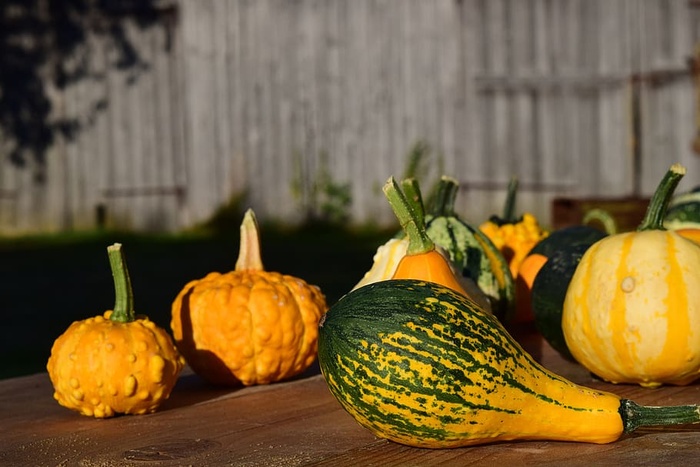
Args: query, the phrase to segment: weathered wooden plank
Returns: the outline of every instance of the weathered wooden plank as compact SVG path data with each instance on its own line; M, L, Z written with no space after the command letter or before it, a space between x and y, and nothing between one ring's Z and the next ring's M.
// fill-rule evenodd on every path
M217 99L214 90L214 77L211 70L214 53L214 40L212 24L215 0L205 0L194 5L190 2L180 2L182 26L183 76L184 94L185 145L187 181L188 222L192 224L200 222L211 212L218 201L216 197L217 161L216 147L212 144L216 139L216 119L212 109Z
M426 140L436 159L429 170L446 172L463 181L469 197L460 197L459 208L476 220L500 209L506 181L515 173L524 181L519 204L545 218L551 195L614 196L629 194L635 185L630 152L630 97L627 85L631 74L673 72L673 79L641 82L643 117L641 194L650 194L660 172L677 159L689 167L684 186L700 184L700 160L688 149L695 132L692 82L684 70L697 36L698 12L684 0L524 0L354 1L208 0L194 7L188 2L174 0L153 28L142 30L127 22L125 31L149 66L130 84L126 78L136 70L113 70L105 63L115 58L115 50L94 39L88 42L91 76L56 93L55 105L85 124L74 141L57 142L47 166L16 168L2 160L0 229L89 228L94 222L96 206L106 205L113 225L172 230L201 221L232 196L248 190L248 202L262 218L301 221L300 210L314 203L311 187L325 169L334 183L351 183L353 203L349 211L353 221L393 222L393 217L378 189L390 174L400 174L406 167L408 152L417 140ZM187 195L178 197L175 191L157 195L147 189L172 189L185 185ZM114 190L147 190L130 196L116 195ZM107 107L97 111L91 105L104 97ZM34 175L46 169L44 185ZM175 47L163 47L169 34Z
M438 450L410 448L377 438L359 425L345 412L329 392L315 366L297 380L270 385L237 389L210 386L188 371L181 377L170 398L158 413L141 416L125 416L102 420L83 417L58 405L51 397L52 389L46 373L0 381L0 408L2 412L0 463L10 465L114 465L136 466L150 461L161 465L258 465L281 466L322 465L494 465L612 465L692 463L700 452L700 432L696 426L641 430L607 445L564 442L536 441L501 443L467 448ZM611 385L595 380L580 366L564 360L533 332L517 333L523 346L546 367L578 383L612 392L645 405L675 405L696 403L700 392L698 385L649 390L635 385Z

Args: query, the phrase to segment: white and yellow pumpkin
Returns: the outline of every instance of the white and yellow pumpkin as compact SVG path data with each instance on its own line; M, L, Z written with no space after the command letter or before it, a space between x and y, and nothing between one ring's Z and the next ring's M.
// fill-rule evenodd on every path
M663 215L672 193L685 172L685 167L674 164L665 176L651 201L647 215L637 231L611 235L595 243L582 257L567 290L562 319L562 330L568 347L575 359L598 377L613 383L632 383L647 387L657 387L663 384L686 385L700 378L700 246L677 233L662 229Z

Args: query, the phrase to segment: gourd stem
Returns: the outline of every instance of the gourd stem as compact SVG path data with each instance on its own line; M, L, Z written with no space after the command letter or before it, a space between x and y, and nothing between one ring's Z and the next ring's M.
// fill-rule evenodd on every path
M615 220L608 211L600 208L594 208L588 211L587 211L582 220L582 225L587 225L591 223L591 221L598 221L603 227L605 232L609 235L613 235L617 233L617 226Z
M421 192L417 180L414 178L408 178L401 181L401 188L403 191L405 197L409 204L409 208L413 211L417 220L417 226L425 225L425 214L424 205Z
M442 176L439 182L437 191L432 208L430 212L434 217L449 217L455 215L455 203L459 185L457 181L453 178L448 176Z
M503 215L502 219L504 223L516 223L517 221L515 214L516 198L518 187L518 178L514 175L509 182L506 200L504 207Z
M128 323L135 320L134 304L133 293L129 275L124 256L121 243L116 243L107 247L110 264L114 282L115 294L115 304L110 319L115 322Z
M261 257L259 230L256 217L252 209L248 209L245 213L240 228L240 238L239 255L235 267L236 271L248 270L263 271L264 269Z
M403 186L409 188L409 197L404 193L396 182L394 178L390 177L383 187L383 191L389 202L401 226L408 238L407 254L419 254L431 251L435 248L435 244L428 236L425 228L424 213L422 206L422 202L417 182L408 180L403 182Z
M671 201L674 191L681 179L686 174L686 168L675 162L669 169L659 184L651 199L644 218L636 231L655 230L665 230L663 224L669 202Z
M684 424L695 424L700 423L700 406L695 405L673 406L645 406L639 405L632 401L627 399L622 399L619 410L623 423L623 428L625 433L630 433L641 427L662 426Z

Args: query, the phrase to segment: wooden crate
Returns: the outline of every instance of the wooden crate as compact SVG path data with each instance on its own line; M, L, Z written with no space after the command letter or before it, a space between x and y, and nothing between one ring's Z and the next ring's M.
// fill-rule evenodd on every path
M557 229L573 225L581 224L586 213L594 209L601 209L609 213L615 221L618 232L634 230L641 222L646 212L650 199L638 197L612 198L574 198L560 197L552 200L552 229ZM591 221L590 226L602 226L596 221Z

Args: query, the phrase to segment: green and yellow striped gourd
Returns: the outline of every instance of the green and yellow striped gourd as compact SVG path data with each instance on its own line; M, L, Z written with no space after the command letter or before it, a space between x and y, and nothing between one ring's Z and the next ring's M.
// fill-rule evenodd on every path
M407 279L377 282L350 292L334 304L320 322L318 355L321 370L331 392L354 419L377 436L410 446L430 448L449 448L509 440L537 439L608 443L644 425L699 422L698 406L662 407L644 407L609 393L582 387L546 370L518 345L494 315L483 310L467 297L437 284Z
M428 236L449 260L466 291L482 306L493 313L503 322L508 323L515 312L515 283L508 263L499 250L487 236L476 227L471 225L460 218L455 211L455 203L459 185L455 179L447 176L442 176L437 187L435 198L429 211L425 217L425 230ZM371 283L392 278L400 260L405 256L408 243L404 230L379 247L373 259L372 267L354 287L356 289ZM413 209L422 209L422 200L410 200L417 204Z
M472 280L488 299L491 311L505 324L511 321L515 311L515 282L508 262L491 240L477 227L463 220L455 211L455 203L459 185L457 181L451 177L443 176L439 182L436 197L429 213L426 217L426 231L435 244L447 251L452 261L464 277Z

